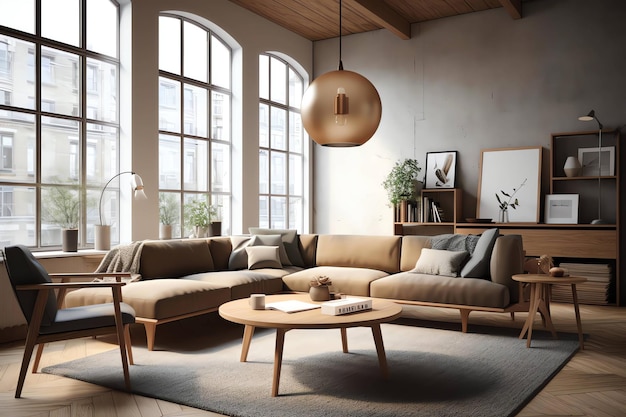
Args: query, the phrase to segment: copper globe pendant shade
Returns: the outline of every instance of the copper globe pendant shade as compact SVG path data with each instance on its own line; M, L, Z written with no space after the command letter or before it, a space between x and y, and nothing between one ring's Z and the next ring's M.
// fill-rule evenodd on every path
M323 146L334 147L346 147L359 146L367 142L376 131L380 122L382 111L381 101L378 92L371 82L358 73L344 70L341 58L341 0L339 18L340 25L339 46L340 56L338 70L325 73L314 80L306 90L302 98L301 115L304 128L312 139L317 143Z

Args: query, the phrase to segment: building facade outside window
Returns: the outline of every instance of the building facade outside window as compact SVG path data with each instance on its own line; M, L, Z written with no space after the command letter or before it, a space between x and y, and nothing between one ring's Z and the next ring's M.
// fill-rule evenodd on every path
M61 229L70 226L79 228L80 247L89 247L93 242L93 225L99 222L97 205L101 189L108 180L119 171L119 4L112 0L33 0L13 2L0 13L0 90L5 92L0 107L1 166L0 171L0 245L23 244L35 248L53 249L61 246ZM119 182L111 184L103 201L105 221L112 226L112 243L119 243L119 224L118 220ZM70 201L76 222L62 220L69 212L58 204Z
M222 222L222 234L229 235L231 230L231 104L232 100L231 77L231 66L232 52L228 45L206 27L189 19L163 13L159 18L159 176L159 198L161 222L172 221L172 237L187 237L194 233L193 227L186 220L185 213L193 200L202 200L216 209L217 219ZM174 216L164 216L165 212Z
M300 105L303 92L303 77L299 75L295 68L279 57L269 54L261 54L259 58L259 98L259 223L260 227L297 229L302 233L304 229L304 211L305 207L304 190L305 167L304 156L304 133L300 113Z

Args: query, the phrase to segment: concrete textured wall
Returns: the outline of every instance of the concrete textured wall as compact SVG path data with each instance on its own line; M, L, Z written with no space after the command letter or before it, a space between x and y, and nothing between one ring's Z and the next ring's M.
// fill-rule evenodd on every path
M412 39L402 40L383 30L343 37L343 63L345 68L363 74L376 86L382 99L383 115L378 131L370 141L361 147L343 149L314 147L314 232L392 234L393 213L381 184L396 160L411 156L417 159L424 171L427 152L458 150L457 186L464 190L464 217L475 217L481 149L507 147L544 146L543 180L544 192L547 187L550 133L596 129L598 125L578 121L577 117L593 109L607 129L621 127L626 123L626 32L623 28L626 20L626 3L619 0L536 0L524 3L522 20L513 20L504 9L500 9L436 20L412 26ZM336 68L338 60L338 40L333 39L314 43L314 77Z

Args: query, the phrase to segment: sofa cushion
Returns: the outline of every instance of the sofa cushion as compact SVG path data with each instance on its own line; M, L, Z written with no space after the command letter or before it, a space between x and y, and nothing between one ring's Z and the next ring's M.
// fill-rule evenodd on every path
M400 236L372 236L350 235L319 235L317 244L316 261L316 266L335 266L374 269L390 273L399 272L400 262L400 246L401 240Z
M204 272L214 270L214 265L209 249L208 243L206 239L186 239L182 240L163 240L145 241L142 249L139 272L143 280L166 278L176 278L189 274L199 272Z
M291 265L302 267L306 266L305 265L299 246L299 237L296 229L267 229L256 227L250 227L248 232L252 235L273 235L277 234L280 235L287 255Z
M236 299L249 297L252 293L270 294L279 292L283 290L283 284L282 277L290 273L299 271L302 268L291 266L281 269L267 268L252 270L219 271L215 272L195 274L184 277L187 280L200 281L230 288L230 299Z
M462 277L483 278L488 278L490 261L495 242L499 235L499 228L493 228L483 232L477 242L474 250L469 259L463 267L460 274Z
M411 272L435 275L439 275L453 277L457 277L461 269L460 267L463 262L468 256L468 252L464 251L454 251L423 248L420 256L416 263L415 267Z
M283 268L279 257L279 246L249 246L245 248L248 256L248 269L275 268Z
M401 253L401 271L408 271L414 269L417 261L421 254L422 248L431 248L431 236L406 235L402 236L401 245L402 248Z
M130 305L135 309L137 317L155 319L163 319L195 312L217 307L230 300L230 288L216 283L195 281L186 279L159 279L131 283L122 287L122 297L124 302ZM113 294L109 288L84 288L68 293L65 299L66 307L72 307L111 302Z
M510 294L507 286L482 279L468 278L457 278L414 273L410 272L403 272L376 280L371 283L371 297L432 303L486 307L493 308L506 308L510 302Z
M379 270L365 268L321 266L306 269L284 276L283 281L287 290L303 292L308 292L310 288L310 281L320 276L328 276L332 282L330 290L334 292L348 294L356 296L370 296L370 283L380 278L387 276L387 273Z

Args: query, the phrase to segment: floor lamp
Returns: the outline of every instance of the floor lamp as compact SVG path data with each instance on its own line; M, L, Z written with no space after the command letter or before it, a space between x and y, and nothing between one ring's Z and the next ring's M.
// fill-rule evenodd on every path
M102 210L102 203L105 191L109 184L116 178L124 174L132 174L132 185L134 197L136 199L146 199L143 182L141 177L133 171L124 171L115 175L106 183L101 192L99 202L99 216L100 224L95 226L95 233L94 246L95 250L110 250L110 225L104 224Z
M578 120L583 121L589 121L596 120L599 130L598 135L599 139L598 144L598 216L596 219L592 220L591 224L607 224L601 217L601 163L602 141L602 133L603 125L596 116L594 110L591 110L587 115L578 117Z

